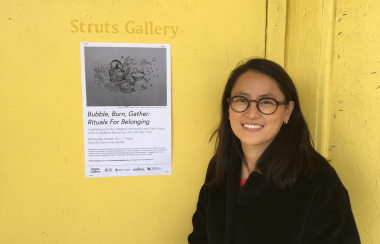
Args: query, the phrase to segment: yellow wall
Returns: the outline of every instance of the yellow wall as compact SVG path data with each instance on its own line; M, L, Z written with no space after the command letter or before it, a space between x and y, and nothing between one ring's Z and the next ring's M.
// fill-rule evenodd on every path
M380 243L380 167L378 163L380 159L380 116L378 103L380 91L379 77L380 73L380 2L376 0L361 1L357 0L314 0L287 1L287 14L285 56L285 67L295 81L300 94L303 111L306 117L318 150L329 159L349 192L353 211L356 219L362 243L367 244L375 244Z
M324 1L320 0L316 1L300 0L302 1L288 1L287 14L285 61L285 68L289 73L296 84L300 96L301 106L308 123L317 150L327 157L327 147L329 123L328 120L328 99L331 61L332 37L332 29L334 0L328 0Z
M265 43L266 41L265 52L265 58L272 60L284 67L285 55L285 44L286 24L287 0L267 0L267 11L266 36Z
M214 147L208 140L218 121L221 93L228 74L239 61L250 56L265 56L266 0L217 1L178 1L174 0L144 1L131 0L95 1L81 0L41 1L13 0L0 2L0 24L1 28L0 49L0 166L0 243L140 243L187 243L186 239L191 230L191 217L195 209L198 193L205 176L205 171ZM172 123L173 155L172 176L123 177L86 179L84 175L84 159L81 80L79 42L115 42L170 43L172 52ZM155 25L179 26L175 37L171 35L128 34L123 27L128 20L141 25L146 21L153 21ZM88 23L117 25L118 33L88 33ZM70 24L74 19L76 27L81 22L85 23L83 32Z
M184 2L171 0L149 1L35 1L17 0L0 2L0 23L2 34L0 42L0 158L0 218L3 224L0 230L0 243L186 243L186 237L191 229L191 218L208 161L212 155L213 145L207 142L218 121L221 92L229 72L240 60L250 56L264 56L282 64L294 79L300 94L302 106L318 150L330 159L350 194L353 209L363 243L380 243L379 211L380 207L379 128L380 116L378 107L380 66L379 62L380 6L377 0L360 1L356 0L297 0L191 1ZM172 102L173 175L167 176L102 178L84 179L83 130L79 42L123 42L168 43L172 45ZM127 33L123 27L128 20L139 24L152 20L157 25L179 26L175 37L170 35L140 35ZM70 24L74 19L87 24L118 24L118 33L97 33L77 30Z
M364 1L358 1L338 0L336 8L333 62L329 111L330 115L330 129L329 154L333 164L339 172L343 182L349 190L353 209L362 239L363 243L380 243L380 146L380 111L378 103L380 95L380 2L376 0Z

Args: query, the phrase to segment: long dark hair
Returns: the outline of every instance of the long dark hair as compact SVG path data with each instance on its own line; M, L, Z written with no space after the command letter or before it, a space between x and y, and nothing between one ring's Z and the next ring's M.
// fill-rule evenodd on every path
M282 67L276 63L265 59L254 58L246 61L240 64L231 72L224 90L221 102L222 107L221 116L221 120L218 128L211 137L210 140L216 135L216 141L215 154L208 169L207 175L211 178L209 185L216 185L223 184L226 180L227 170L227 166L232 160L231 155L235 155L248 167L242 148L240 140L235 135L232 130L228 119L229 115L229 103L226 102L237 80L240 76L248 71L252 71L264 74L276 81L279 88L285 96L285 101L294 101L294 107L287 125L283 125L273 141L265 150L258 160L257 164L257 168L266 175L267 179L272 178L277 186L281 189L292 186L296 181L299 175L303 174L307 176L311 179L323 165L331 167L325 158L314 149L312 139L308 127L301 111L299 100L295 85L290 77Z

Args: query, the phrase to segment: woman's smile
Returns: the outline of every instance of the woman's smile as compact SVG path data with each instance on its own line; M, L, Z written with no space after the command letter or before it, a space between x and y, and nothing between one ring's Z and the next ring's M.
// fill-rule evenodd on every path
M247 129L249 130L247 131L257 131L265 126L257 124L252 124L244 123L246 124L242 124L244 128L245 127Z

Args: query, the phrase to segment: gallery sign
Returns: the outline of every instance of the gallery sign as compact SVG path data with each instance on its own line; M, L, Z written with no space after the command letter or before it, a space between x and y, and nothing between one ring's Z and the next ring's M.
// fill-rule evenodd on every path
M111 33L115 34L123 31L129 34L135 34L139 35L143 34L148 35L166 35L172 37L170 38L175 38L178 32L179 26L171 25L164 25L158 24L152 21L128 21L123 25L108 23L109 22L98 24L100 23L90 23L77 20L71 20L71 33Z

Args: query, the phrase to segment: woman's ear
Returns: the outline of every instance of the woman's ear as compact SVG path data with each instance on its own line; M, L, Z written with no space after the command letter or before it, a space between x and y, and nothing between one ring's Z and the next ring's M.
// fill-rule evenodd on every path
M294 103L293 101L289 101L289 102L285 107L285 119L283 120L288 121L289 121L290 117L294 107Z

